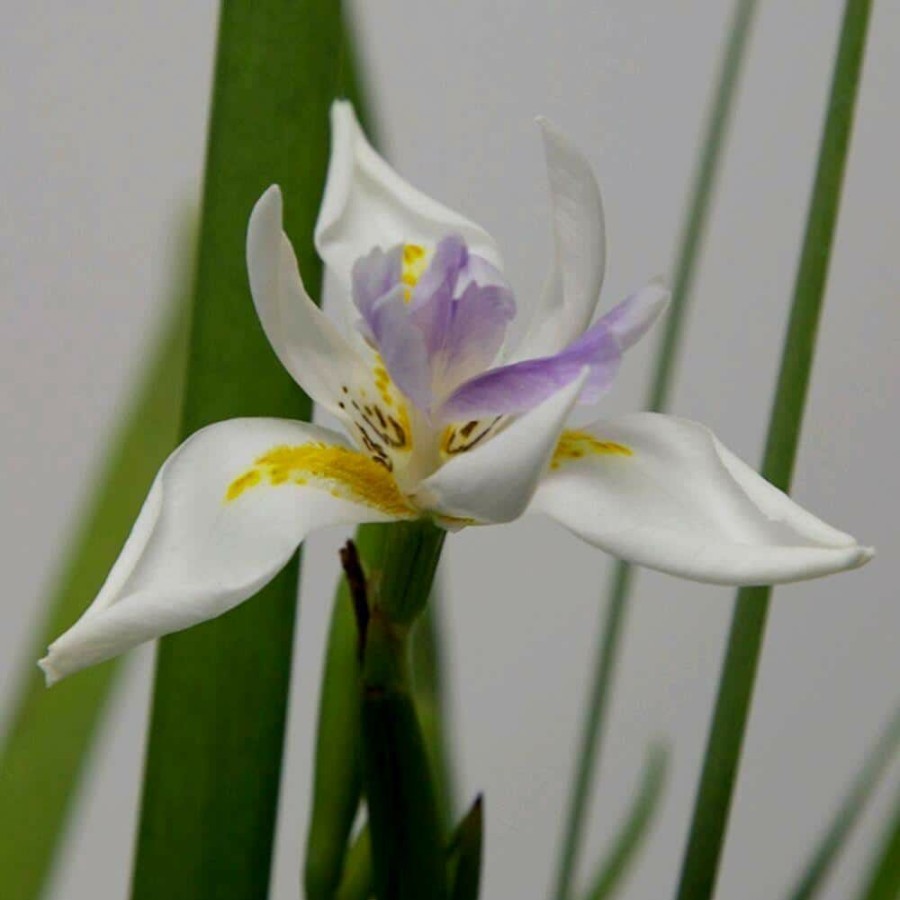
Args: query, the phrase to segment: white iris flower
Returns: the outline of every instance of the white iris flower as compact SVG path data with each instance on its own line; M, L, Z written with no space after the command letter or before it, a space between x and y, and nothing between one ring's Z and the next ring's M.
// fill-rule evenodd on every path
M250 286L260 321L280 361L309 396L340 419L348 435L300 421L244 418L214 424L196 433L172 454L159 473L130 536L100 593L78 622L52 644L41 664L49 683L143 642L220 615L255 594L284 566L310 530L330 525L430 518L445 528L504 523L530 512L547 514L588 542L621 558L697 581L742 585L794 581L860 566L872 552L801 508L722 446L706 428L688 421L647 412L566 429L574 405L595 402L612 383L623 353L644 334L668 302L667 290L652 282L594 321L605 265L604 221L599 190L586 159L545 121L542 125L552 200L554 264L519 346L502 360L505 332L517 309L496 246L484 229L412 188L369 146L348 103L332 108L333 144L326 188L316 230L316 245L337 285L343 330L314 305L304 287L291 245L282 231L282 199L274 185L260 198L250 217L247 247Z

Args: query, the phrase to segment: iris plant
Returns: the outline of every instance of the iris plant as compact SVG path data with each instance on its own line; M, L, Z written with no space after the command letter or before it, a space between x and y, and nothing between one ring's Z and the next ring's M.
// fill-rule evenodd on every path
M605 267L604 221L599 190L585 157L548 123L541 121L552 199L553 266L521 340L511 353L504 349L506 332L517 311L496 245L484 229L411 187L371 149L348 103L334 104L332 156L315 239L339 295L331 318L313 303L305 290L290 242L282 230L282 197L276 185L265 192L251 213L246 251L251 291L262 326L281 362L312 399L337 417L347 434L299 421L245 418L221 422L198 431L173 453L159 473L130 536L100 593L78 622L52 644L41 664L49 683L143 642L220 615L254 594L283 567L310 530L328 525L430 518L445 529L509 522L528 512L545 513L588 542L624 559L698 581L746 585L795 581L860 566L872 552L801 508L721 445L703 425L646 412L567 429L567 420L577 404L593 404L610 388L625 351L643 336L667 304L668 291L653 281L594 321Z

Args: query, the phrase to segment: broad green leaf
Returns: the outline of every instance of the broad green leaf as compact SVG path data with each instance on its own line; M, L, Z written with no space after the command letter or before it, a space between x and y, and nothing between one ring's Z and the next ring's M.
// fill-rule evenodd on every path
M667 746L660 745L651 748L646 759L640 785L629 812L620 829L606 859L598 871L586 896L586 900L609 900L620 886L640 851L652 825L662 797L667 775L670 755Z
M328 163L328 107L339 88L343 36L339 4L318 0L230 0L221 5L193 313L193 327L182 433L184 437L210 422L244 415L308 418L310 404L278 362L257 322L247 284L244 249L248 216L256 199L271 183L280 183L285 199L285 226L293 241L307 285L316 286L321 270L311 239ZM296 601L297 567L296 561L255 598L221 618L160 641L133 887L135 900L204 900L259 900L267 895L279 782Z
M788 895L791 900L812 900L823 885L853 829L858 821L867 802L895 754L900 743L900 711L894 717L868 756L830 826L823 836L797 884Z
M66 680L48 691L35 664L22 674L18 697L0 753L0 897L32 900L40 896L47 881L72 799L120 666L116 660ZM49 597L46 613L30 659L37 660L51 641L75 621L99 589L124 542L159 466L177 443L187 350L186 303L178 296L119 432L111 438L109 454L88 507L82 515L55 590Z
M828 107L777 387L775 392L762 471L764 476L781 490L789 491L805 404L855 108L872 0L846 0ZM713 895L767 617L771 587L753 587L739 590L679 886L677 900L707 900Z
M740 73L758 0L737 0L698 159L676 259L672 300L665 319L665 327L646 404L649 410L663 411L667 406L696 268L703 242ZM590 692L585 709L583 730L576 758L577 768L569 795L567 816L557 872L555 895L558 900L567 900L581 851L587 808L599 762L606 716L625 618L625 608L631 588L632 568L625 562L616 562L610 583L602 639L595 658Z

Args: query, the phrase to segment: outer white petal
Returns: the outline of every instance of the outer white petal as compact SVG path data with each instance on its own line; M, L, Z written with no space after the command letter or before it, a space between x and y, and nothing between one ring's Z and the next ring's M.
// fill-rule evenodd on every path
M535 309L524 339L514 355L517 360L554 354L580 335L589 325L595 314L605 270L605 223L600 190L588 161L574 145L548 121L542 118L538 120L541 127L550 186L554 249L554 257L550 275L538 305Z
M258 200L250 216L247 240L247 260L251 290L255 306L263 328L280 361L311 398L337 414L342 415L338 407L343 385L371 384L371 374L360 354L334 324L313 302L305 290L291 244L282 230L282 197L279 187L273 184Z
M707 429L693 422L647 413L595 424L586 430L600 440L629 446L634 455L591 453L561 462L539 486L529 511L545 512L585 540L621 558L693 580L736 585L770 584L807 579L859 566L871 559L872 551L808 513L724 448Z
M437 512L451 517L475 520L480 523L498 523L514 520L524 512L551 457L566 419L575 403L589 373L586 366L580 377L507 426L504 430L481 445L454 457L421 484L416 496L417 502Z
M236 419L209 426L196 433L172 454L159 472L130 536L100 593L78 622L51 645L47 656L40 662L49 683L84 667L119 654L140 643L220 615L251 596L278 573L310 530L332 524L390 520L395 517L381 509L331 492L335 484L310 478L306 485L259 483L227 501L228 488L262 455L278 447L319 443L345 449L346 441L334 431L303 423L273 419Z
M315 231L316 246L327 266L336 276L344 291L349 292L351 267L356 260L376 247L384 249L402 243L414 243L432 247L442 237L452 233L461 234L472 251L502 270L500 255L492 238L479 226L427 196L402 179L370 145L360 127L350 102L338 101L331 106L332 146L325 191Z

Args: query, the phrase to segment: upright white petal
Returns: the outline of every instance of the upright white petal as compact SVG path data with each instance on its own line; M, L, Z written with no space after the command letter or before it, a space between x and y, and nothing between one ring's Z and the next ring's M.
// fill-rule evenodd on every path
M41 664L49 684L84 667L119 654L140 643L220 615L254 594L278 573L310 530L332 524L385 521L413 515L385 470L351 448L339 434L310 424L272 419L236 419L204 427L175 451L160 470L129 538L100 593L80 620L52 644Z
M516 360L555 354L579 335L590 325L596 311L605 269L605 223L600 190L588 160L567 138L545 119L539 121L543 137L550 188L554 251L551 272L540 300L534 311L525 337L515 353Z
M370 368L355 348L324 313L316 306L306 292L291 244L282 230L282 197L279 187L273 184L258 200L250 216L247 240L247 260L252 297L264 331L280 361L311 398L345 419L339 406L345 385L369 385L373 383Z
M400 177L370 145L360 127L350 102L337 100L331 109L332 145L325 192L315 231L316 247L344 291L349 294L351 268L356 260L376 247L386 249L397 244L410 243L433 247L440 238L452 233L461 234L472 251L502 270L499 253L493 240L481 227L422 193Z
M529 510L548 514L583 539L623 559L698 581L739 585L770 584L800 580L860 566L871 558L872 551L813 516L767 482L723 447L708 430L694 422L648 413L597 423L582 432L566 434L547 476L539 487Z
M562 428L589 374L586 366L581 376L528 412L520 416L498 434L472 449L455 456L422 483L416 497L419 503L447 516L483 523L500 523L517 519L527 507L552 455Z

